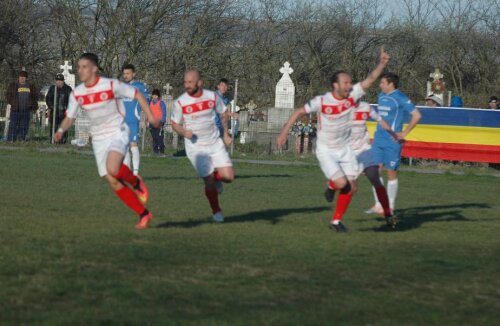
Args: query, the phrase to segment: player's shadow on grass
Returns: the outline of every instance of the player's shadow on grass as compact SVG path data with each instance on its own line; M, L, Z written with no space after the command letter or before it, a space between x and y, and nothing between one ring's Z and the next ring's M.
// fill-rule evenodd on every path
M150 177L143 177L144 181L148 181L165 180L188 180L199 179L199 177L195 176L152 176Z
M463 214L463 209L472 208L482 208L486 209L492 207L486 204L469 203L467 204L445 205L423 206L397 210L396 214L398 221L396 231L409 231L420 227L422 224L430 222L471 222L474 220L466 218ZM390 229L384 224L375 228L365 229L363 231L390 232L394 232L394 230ZM383 223L383 218L377 219Z
M235 179L243 179L262 178L289 178L293 176L289 174L256 174L254 175L237 175L236 174Z
M189 180L198 179L202 180L197 176L151 176L149 177L143 177L144 181L169 180ZM236 174L235 179L243 179L264 178L289 178L293 176L289 174L256 174L254 175L237 175Z
M331 207L311 207L307 208L284 208L261 210L238 215L227 216L223 224L234 223L239 223L261 221L267 221L272 224L276 224L282 221L282 218L291 214L312 213L319 213L327 210L331 210ZM213 224L214 222L210 219L205 219L201 220L175 221L165 222L156 226L158 228L178 227L189 228L198 227L207 224Z

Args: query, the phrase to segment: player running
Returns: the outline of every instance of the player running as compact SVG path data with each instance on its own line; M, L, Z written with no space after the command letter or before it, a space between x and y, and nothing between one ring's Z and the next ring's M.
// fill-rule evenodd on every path
M397 135L393 132L388 124L380 116L377 111L366 102L360 101L356 106L354 110L354 117L349 144L355 155L359 165L357 170L360 174L364 172L368 179L375 189L377 197L383 208L383 213L387 225L394 228L397 223L390 209L388 196L385 188L380 180L378 163L375 161L371 152L370 136L366 124L368 118L372 118L385 130L392 135L394 142L397 142ZM328 202L332 202L334 198L336 188L333 182L329 180L327 189L325 192L325 197Z
M220 207L218 197L224 188L222 182L229 183L234 180L234 173L231 160L224 145L228 145L232 142L227 129L228 114L225 106L220 97L213 92L202 88L203 84L199 71L195 70L188 70L184 76L184 82L185 92L175 101L172 119L172 127L178 134L186 139L185 144L186 154L200 177L204 178L205 186L205 194L212 209L214 222L224 222L224 216ZM216 114L222 114L223 138L219 137L219 131L216 124Z
M349 137L352 125L352 115L355 104L381 75L390 58L388 53L381 47L378 65L365 80L353 86L351 77L346 71L337 71L331 78L332 91L314 98L293 113L283 128L277 139L277 145L279 149L286 143L290 129L295 121L307 114L317 112L318 116L318 134L316 154L322 170L327 179L341 192L338 197L335 212L330 223L331 229L340 232L346 232L347 228L341 223L343 216L346 211L356 189L356 179L358 175L358 164L355 155L349 145Z
M133 169L134 176L139 174L140 154L138 145L140 132L141 108L136 99L129 99L127 98L123 100L125 108L125 121L129 128L130 132L129 137L130 151L127 151L125 158L125 164ZM135 66L131 64L123 65L122 72L122 77L125 82L139 90L145 98L148 98L148 92L144 83L135 80L136 73Z
M394 142L391 134L385 130L379 125L376 131L372 147L372 153L376 162L380 164L380 168L385 167L387 171L387 191L389 198L390 207L394 212L398 188L398 181L397 174L400 164L402 148L402 143L407 136L415 127L421 119L421 114L408 97L398 89L399 85L399 77L393 73L386 73L381 77L380 86L381 92L378 97L378 111L380 116L389 124L391 128L397 135L399 142ZM382 209L374 190L374 196L376 203L373 207L367 210L366 213L381 213ZM411 118L407 127L403 132L403 125L405 113L409 113ZM381 182L383 185L383 180L381 177Z
M78 74L82 83L73 90L70 97L66 117L62 122L55 136L55 140L59 141L74 122L79 110L84 110L90 120L90 131L92 138L92 144L99 175L106 180L115 193L125 204L139 215L139 221L136 225L137 230L147 228L154 215L145 208L150 193L145 184L139 176L135 176L129 168L123 162L129 143L129 129L124 121L121 103L121 98L135 98L146 113L149 121L154 125L159 125L151 113L147 100L137 89L120 81L98 76L99 66L98 56L92 53L85 53L80 56L78 64Z

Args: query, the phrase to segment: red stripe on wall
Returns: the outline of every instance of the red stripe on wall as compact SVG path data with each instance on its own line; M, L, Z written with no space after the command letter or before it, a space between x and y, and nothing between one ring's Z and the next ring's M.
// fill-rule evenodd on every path
M403 157L423 158L432 159L436 159L456 161L478 162L495 163L500 163L500 146L464 144L440 143L409 141L404 144L402 154Z

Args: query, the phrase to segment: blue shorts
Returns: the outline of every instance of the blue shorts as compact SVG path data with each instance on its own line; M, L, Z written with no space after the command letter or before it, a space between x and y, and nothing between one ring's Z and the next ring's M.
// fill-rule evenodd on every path
M401 144L394 142L377 142L376 139L372 145L371 152L374 160L378 164L383 164L386 169L393 170L398 170L400 165L402 148Z
M127 124L130 130L129 137L129 143L138 143L139 141L139 123L131 123L127 122Z

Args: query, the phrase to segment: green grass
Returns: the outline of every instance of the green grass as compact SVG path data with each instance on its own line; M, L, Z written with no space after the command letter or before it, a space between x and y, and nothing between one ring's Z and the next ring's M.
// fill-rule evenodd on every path
M398 206L401 219L398 232L387 232L382 222L361 213L372 202L370 189L364 177L345 219L349 234L334 234L327 228L331 210L322 197L324 182L321 172L314 166L279 166L236 164L237 180L227 187L221 200L228 221L222 225L213 225L201 183L186 159L143 158L142 171L152 193L150 208L155 214L155 227L141 232L134 230L135 217L98 178L93 157L79 154L44 153L21 149L14 151L0 150L0 324L164 324L181 323L200 324L353 324L357 325L410 324L498 324L500 307L500 227L499 180L488 177L401 173Z

